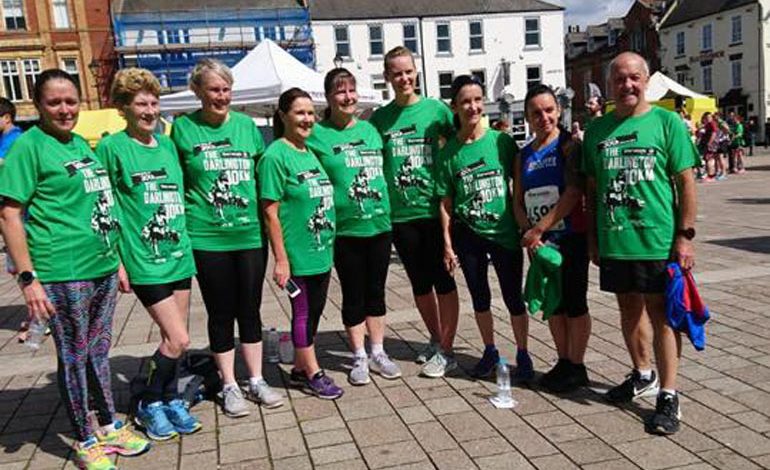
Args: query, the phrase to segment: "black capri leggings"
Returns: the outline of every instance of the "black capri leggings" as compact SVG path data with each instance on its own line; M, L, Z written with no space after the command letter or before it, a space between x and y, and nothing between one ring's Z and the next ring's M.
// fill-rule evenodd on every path
M440 295L448 294L456 289L455 281L445 268L443 263L444 245L441 225L439 219L419 219L406 222L393 224L393 241L411 284L414 297L430 294L433 289Z
M212 353L223 353L234 349L234 322L238 322L240 343L259 343L262 338L262 327L260 315L262 288L266 267L266 252L263 248L253 249L218 252L199 250L193 250L197 271L197 277L208 316L208 334Z
M378 317L386 314L385 295L385 286L390 258L391 232L386 232L375 236L365 237L358 237L338 236L335 241L335 265L341 286L342 294L342 312L343 324L347 327L355 326L364 322L367 316Z
M522 249L509 249L502 246L477 234L464 224L455 221L452 226L453 247L457 255L471 295L474 311L478 313L489 311L491 306L491 295L488 277L488 268L490 259L498 276L504 302L511 316L521 315L525 313L525 306L522 299L522 281L523 259Z
M292 276L291 278L300 290L299 294L290 300L292 311L292 340L295 348L304 348L312 346L326 302L330 278L330 271L321 274L304 276Z
M589 274L589 260L586 235L581 233L569 233L558 240L559 247L563 260L561 268L562 281L562 301L554 315L565 314L570 318L576 318L588 314L587 294Z

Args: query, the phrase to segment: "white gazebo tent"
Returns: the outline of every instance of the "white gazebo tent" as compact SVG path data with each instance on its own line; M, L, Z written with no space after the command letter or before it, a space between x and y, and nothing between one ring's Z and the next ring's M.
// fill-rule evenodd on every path
M645 94L648 101L657 101L678 96L697 98L707 98L707 96L698 93L685 87L662 73L658 71L653 74L650 78L647 90Z
M270 39L265 39L232 68L234 79L231 105L236 109L240 109L253 116L269 116L274 112L280 94L293 87L299 87L310 94L315 105L322 108L326 103L323 82L323 75L307 67ZM195 110L200 107L200 102L190 90L161 96L161 108L163 112L178 112ZM363 109L381 105L381 95L376 91L358 86L359 104Z

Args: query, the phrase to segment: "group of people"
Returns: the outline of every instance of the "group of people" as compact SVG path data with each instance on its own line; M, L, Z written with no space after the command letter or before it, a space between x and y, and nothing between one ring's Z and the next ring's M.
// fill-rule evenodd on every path
M626 402L642 396L657 396L656 410L647 424L649 432L674 433L680 425L675 381L681 341L666 322L663 297L668 259L692 268L695 210L694 169L699 160L684 126L676 115L648 104L643 95L650 72L643 58L624 52L611 63L611 83L617 109L593 122L580 142L559 125L561 109L552 89L542 84L528 90L524 111L535 137L520 151L509 134L485 127L485 86L471 75L459 75L452 84L450 105L418 95L416 62L407 47L396 47L384 56L384 75L395 91L395 99L365 120L358 118L356 77L343 67L330 70L324 82L328 107L317 124L311 95L296 87L281 94L274 118L274 140L266 149L259 131L249 116L230 110L233 76L222 62L203 58L191 72L190 87L200 101L200 109L175 119L170 138L157 134L160 85L150 71L134 68L118 71L111 89L112 101L128 123L125 130L102 139L95 152L73 131L81 102L75 79L62 70L44 70L35 84L34 99L41 121L13 144L0 173L2 229L31 318L50 323L57 350L59 389L76 433L76 456L83 469L114 469L106 454L136 455L149 449L149 443L116 419L110 384L109 353L116 293L133 291L160 329L161 341L152 357L135 420L150 439L161 440L198 431L202 426L178 394L179 361L191 341L186 327L192 276L196 276L207 312L209 345L221 377L220 401L225 416L248 415L247 397L266 407L280 407L284 398L263 379L260 307L269 246L274 258L273 281L289 293L295 359L289 382L322 399L338 399L344 392L318 364L314 343L334 266L342 289L342 316L353 358L348 379L352 385L366 385L373 371L388 380L401 377L401 370L385 351L385 286L392 242L410 280L414 300L430 339L416 357L426 377L441 377L458 367L452 351L460 314L455 272L459 267L465 277L485 351L471 372L474 377L490 377L501 357L495 344L488 269L490 262L496 270L516 344L516 379L531 380L535 374L528 348L528 317L522 295L523 260L548 245L562 253L560 303L548 320L558 357L540 383L552 392L569 392L589 383L584 358L592 327L586 298L590 260L601 267L601 289L617 293L622 329L634 366L627 379L606 394L612 402ZM241 388L234 373L235 322L249 382ZM660 380L652 369L650 350L653 334ZM96 412L98 424L88 420L89 409Z
M704 165L703 169L697 175L698 179L707 182L720 181L726 179L728 174L742 174L746 172L744 163L745 147L749 146L751 155L753 151L753 137L746 138L748 133L742 116L733 112L729 112L726 119L718 112L713 113L707 112L702 115L700 124L697 129L690 126Z

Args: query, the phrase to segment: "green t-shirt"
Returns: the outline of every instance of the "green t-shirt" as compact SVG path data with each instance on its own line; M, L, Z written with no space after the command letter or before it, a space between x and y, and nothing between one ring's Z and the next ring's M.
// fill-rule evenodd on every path
M259 162L258 169L260 188L260 197L264 200L276 201L280 203L279 214L284 242L288 257L292 274L303 276L319 274L329 271L332 267L335 226L334 189L324 169L312 151L300 151L286 143L282 138L271 144Z
M449 137L452 133L453 114L447 105L440 101L428 98L423 98L410 106L402 107L393 102L375 111L371 118L371 122L382 136L384 144L384 170L390 193L391 215L392 222L402 222L423 218L434 218L438 216L438 197L435 191L435 179L438 163L440 137Z
M508 135L489 128L481 138L471 143L463 143L452 137L441 151L441 169L437 184L437 191L440 197L451 197L453 204L453 215L482 237L489 239L509 249L516 249L520 246L518 228L513 215L513 200L510 186L517 147L513 139Z
M226 122L217 127L210 126L201 119L199 110L176 119L172 129L171 137L177 147L184 176L186 215L193 249L212 251L224 251L259 248L262 244L256 183L256 164L264 149L263 137L249 116L231 111Z
M157 147L143 146L123 131L106 137L100 141L96 153L107 169L122 215L121 242L119 252L132 284L163 284L191 277L195 272L190 239L187 233L184 202L183 177L175 147L167 136L157 135Z
M63 143L34 126L17 139L0 171L0 194L26 206L29 218L26 224L28 244L34 268L41 282L46 283L95 279L115 272L118 268L119 212L115 202L107 171L84 139L76 135L67 143Z
M600 256L607 259L646 260L664 260L669 258L674 239L675 227L674 193L671 179L682 171L697 165L697 153L684 123L678 115L654 106L643 115L620 119L612 112L594 121L585 134L583 168L587 176L594 178L596 183L597 229Z
M318 156L334 187L334 199L337 223L337 235L360 237L373 236L390 230L390 205L387 185L383 173L382 141L378 131L367 121L356 121L353 126L345 129L338 129L332 122L327 120L315 125L306 145Z

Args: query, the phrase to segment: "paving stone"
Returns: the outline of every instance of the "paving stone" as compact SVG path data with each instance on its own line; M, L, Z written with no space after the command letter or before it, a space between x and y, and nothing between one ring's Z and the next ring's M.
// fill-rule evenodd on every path
M600 440L595 438L576 440L559 444L558 447L569 459L578 464L581 465L617 459L622 457L618 452L608 445Z
M488 423L484 419L474 412L459 413L446 415L437 417L455 439L460 442L498 436L497 431Z
M571 424L575 422L570 416L560 411L553 411L549 412L527 415L523 417L526 422L536 429L541 429L555 426Z
M345 421L351 421L359 419L363 419L380 416L393 415L396 413L383 397L377 397L375 398L343 402L338 403L339 408Z
M314 433L336 429L345 428L345 423L340 416L332 416L330 417L303 422L299 425L304 433Z
M706 450L717 449L723 447L720 443L695 429L685 425L681 425L678 433L668 437L670 439L691 452L698 453Z
M561 426L556 426L539 430L550 442L557 443L566 442L591 437L591 434L583 427L577 424L568 424Z
M183 454L187 454L200 453L210 451L215 451L217 448L217 434L214 432L199 432L195 434L181 437L182 451Z
M613 460L611 461L607 461L591 464L583 465L582 468L584 470L637 470L640 468L628 460Z
M297 423L297 419L293 412L289 411L273 414L268 414L264 416L264 426L267 431L271 431L295 427Z
M444 470L465 470L476 467L475 465L469 457L462 450L456 449L454 450L446 450L430 453L430 458L437 469Z
M616 449L645 470L650 470L668 468L698 462L699 459L671 441L667 439L659 437L655 437L632 442L621 443L616 446Z
M336 430L325 431L311 434L304 434L305 441L310 449L344 443L353 442L353 438L352 437L347 429L338 429Z
M270 457L275 460L279 460L284 458L307 454L302 434L299 428L295 427L271 431L268 430L267 437L270 453Z
M613 444L637 440L649 437L644 430L643 423L630 417L625 413L621 411L613 411L613 412L580 416L576 418L582 425L592 433L604 441Z
M351 421L348 424L351 433L357 444L361 447L384 444L406 440L411 438L406 427L397 416L382 416L373 418Z
M246 422L229 426L221 427L218 430L220 444L251 440L264 437L264 431L260 422Z
M391 405L395 408L398 409L420 405L421 401L409 387L405 385L396 385L398 386L389 387L383 390L383 394Z
M470 457L474 458L494 455L511 452L515 449L502 437L493 437L464 442L460 445Z
M748 411L743 413L736 413L729 415L732 419L759 433L765 433L770 432L770 417L755 411Z
M217 456L217 451L208 451L204 452L191 454L182 454L180 468L195 470L209 470L218 467ZM124 467L121 463L121 468L125 468Z
M524 456L516 452L509 452L509 453L477 458L473 460L481 470L508 470L512 469L521 470L533 470L534 468L527 460Z
M266 457L268 455L266 443L262 439L256 440L253 439L248 441L244 441L220 445L220 463L224 465L254 460Z
M425 406L430 410L433 415L437 416L455 413L467 412L472 410L469 404L462 397L455 396L449 397L425 401Z
M713 438L742 455L749 457L753 457L766 454L770 454L770 440L760 434L750 430L745 427L738 427L734 428L720 430L709 432L709 436Z
M323 400L307 399L305 400L297 400L293 401L293 408L298 420L301 422L315 420L338 415L338 411L336 406L332 400Z
M539 470L560 470L577 469L579 468L562 455L553 455L549 456L539 457L532 459L532 464Z
M435 416L423 405L415 406L397 409L397 413L406 424L411 424L436 420Z
M457 448L458 445L454 438L449 434L439 422L426 422L410 425L409 429L420 444L420 446L428 452L433 452Z
M360 458L361 456L358 449L354 443L344 443L330 446L312 449L310 451L312 461L314 465L318 466L322 465L347 461Z
M401 467L403 465L427 460L427 456L415 441L405 441L402 442L364 448L361 451L368 466L373 469L395 466Z
M344 470L368 470L366 463L360 458L351 460L347 460L343 462L335 462L323 465L318 465L314 466L314 470L339 470L340 468L344 468Z
M527 425L524 425L519 428L512 429L511 432L504 433L503 436L520 452L528 458L556 454L559 450L549 442L532 428Z
M312 470L313 468L308 456L302 455L273 461L273 470Z
M714 467L723 470L751 470L768 467L761 467L735 452L729 449L722 448L720 449L710 450L699 453L699 457Z

